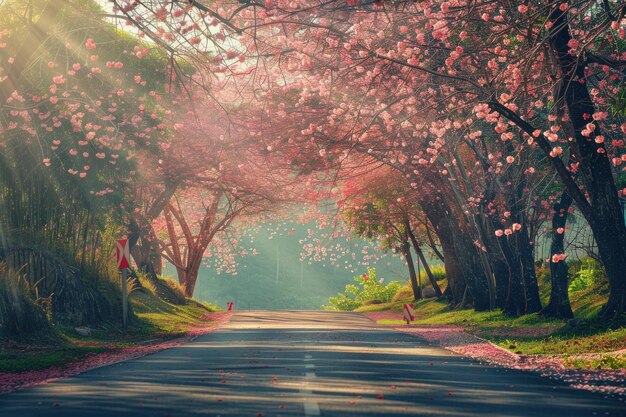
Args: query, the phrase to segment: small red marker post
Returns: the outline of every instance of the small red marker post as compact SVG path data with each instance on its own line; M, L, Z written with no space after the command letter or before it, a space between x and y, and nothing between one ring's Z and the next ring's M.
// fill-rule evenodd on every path
M122 299L123 328L126 332L127 324L127 276L128 268L130 268L130 253L128 241L127 239L118 239L116 242L116 254L117 264L122 273L121 279Z
M405 321L407 325L415 319L414 314L414 304L404 304L403 314L404 318Z
M227 311L234 311L234 302L227 302Z

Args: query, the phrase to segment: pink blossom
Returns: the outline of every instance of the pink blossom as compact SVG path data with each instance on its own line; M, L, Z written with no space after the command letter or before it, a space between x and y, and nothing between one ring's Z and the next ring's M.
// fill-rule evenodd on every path
M89 38L85 43L85 45L86 49L91 50L95 49L96 48L96 44L92 38Z
M573 38L569 40L568 45L571 49L575 49L579 47L580 46L580 42L577 40Z
M557 157L563 153L563 149L559 146L555 147L550 151L550 156L554 158Z

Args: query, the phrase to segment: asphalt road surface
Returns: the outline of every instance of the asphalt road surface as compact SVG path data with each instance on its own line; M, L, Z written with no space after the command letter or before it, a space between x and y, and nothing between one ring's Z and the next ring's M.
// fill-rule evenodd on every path
M238 312L229 324L218 331L198 338L194 342L137 359L93 370L74 377L0 396L0 417L18 417L181 416L388 416L510 416L529 417L626 416L626 404L591 393L577 390L534 375L480 364L431 346L421 339L377 326L362 316L354 313L271 311Z

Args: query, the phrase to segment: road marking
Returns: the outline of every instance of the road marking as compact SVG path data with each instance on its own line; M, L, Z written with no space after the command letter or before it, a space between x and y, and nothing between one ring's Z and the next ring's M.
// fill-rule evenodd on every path
M318 404L314 402L305 402L304 405L305 416L320 416L321 414L320 409Z
M316 416L320 416L321 412L318 403L310 398L306 398L303 403L305 417ZM306 388L309 385L307 380L312 378L316 378L316 374L313 372L305 372L304 376L306 379L304 382L304 387L299 390L302 395L311 396L313 393L312 389ZM304 360L308 362L313 360L312 355L308 354L305 354ZM314 369L315 365L311 363L305 364L305 369Z

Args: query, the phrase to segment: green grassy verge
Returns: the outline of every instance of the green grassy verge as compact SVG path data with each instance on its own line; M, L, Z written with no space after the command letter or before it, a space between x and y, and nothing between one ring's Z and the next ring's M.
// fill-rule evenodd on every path
M605 300L605 288L598 286L572 294L572 304L577 320L566 322L561 320L547 319L535 314L514 318L506 316L499 310L487 312L476 312L472 309L454 310L446 303L432 299L415 302L416 324L445 324L461 326L471 333L491 341L513 352L521 354L556 354L569 356L590 353L598 353L597 357L589 358L572 358L567 361L571 366L583 368L626 368L626 354L610 355L605 354L626 349L626 320L609 321L598 319L598 312ZM365 306L355 310L362 312L385 311L402 312L402 304L409 300L402 300L392 303ZM405 325L400 315L397 320L385 319L379 320L379 324L394 325Z
M80 336L73 327L55 327L57 336L44 342L35 342L5 343L0 346L0 373L8 373L40 370L76 361L95 353L112 352L122 348L141 345L157 340L165 340L182 336L193 326L202 323L207 313L218 311L218 307L188 299L186 305L175 305L165 302L148 291L133 292L129 298L135 317L131 322L125 335L117 325L94 329L89 336Z

